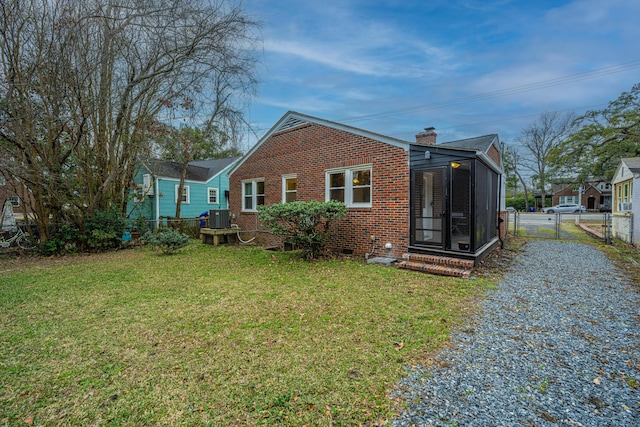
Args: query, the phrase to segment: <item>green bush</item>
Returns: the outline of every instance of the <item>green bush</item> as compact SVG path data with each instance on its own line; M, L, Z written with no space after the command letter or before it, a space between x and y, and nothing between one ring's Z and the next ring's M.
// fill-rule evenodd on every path
M525 197L513 197L511 198L506 198L505 203L506 207L512 207L521 212L525 211ZM528 202L528 208L535 207L535 197L529 197ZM552 201L551 197L546 197L546 202L545 206L552 206Z
M96 210L93 216L89 217L85 220L85 236L87 245L90 249L101 250L111 248L118 248L121 244L122 236L126 228L126 220L120 210L115 205L102 210Z
M189 243L189 236L178 231L178 230L166 228L162 228L155 232L149 231L142 236L142 240L147 244L161 251L166 254L174 253L175 252Z
M344 203L335 201L324 202L312 201L308 202L296 201L296 202L276 204L258 207L259 221L275 235L283 238L285 242L302 251L303 258L310 260L316 258L325 251L331 223L336 220L347 216L347 210Z
M506 198L505 203L506 207L512 207L521 212L525 211L525 198L523 197L514 197L512 198ZM535 201L533 197L529 197L529 207L531 207L535 206Z
M40 249L42 254L47 256L56 255L61 255L75 252L77 248L78 236L78 229L68 224L62 224L59 228L53 235L51 239L41 245Z

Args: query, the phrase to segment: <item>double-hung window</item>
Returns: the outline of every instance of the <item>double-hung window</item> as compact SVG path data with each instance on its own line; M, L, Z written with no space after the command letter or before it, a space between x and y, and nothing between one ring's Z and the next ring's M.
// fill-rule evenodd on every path
M559 199L559 204L579 204L579 196L560 196Z
M256 179L254 180L247 180L242 182L242 194L243 200L242 211L257 211L257 206L264 205L265 201L264 196L264 179Z
M285 203L292 202L297 200L297 177L294 173L290 175L284 175L282 178L282 186L283 184L282 193L282 202Z
M208 188L208 204L218 204L218 188Z
M333 200L344 202L347 207L371 207L372 193L372 188L371 181L372 170L370 165L353 167L349 168L334 169L326 171L326 201Z
M183 187L181 204L189 204L190 202L190 188L188 185L184 185ZM178 198L179 188L179 184L175 186L175 200L177 204Z
M632 211L632 192L633 188L631 182L624 182L616 185L616 191L618 206L618 211L621 212Z

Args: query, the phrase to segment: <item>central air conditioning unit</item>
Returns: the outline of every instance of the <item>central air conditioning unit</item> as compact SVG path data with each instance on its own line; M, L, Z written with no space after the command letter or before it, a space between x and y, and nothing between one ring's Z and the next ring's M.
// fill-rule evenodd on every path
M223 229L230 228L230 210L227 209L223 210L210 210L209 223L209 227L215 229Z

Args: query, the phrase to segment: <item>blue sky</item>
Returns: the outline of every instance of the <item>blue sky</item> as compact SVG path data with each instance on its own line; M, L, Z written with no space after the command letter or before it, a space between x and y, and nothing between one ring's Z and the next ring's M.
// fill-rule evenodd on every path
M244 149L250 147L288 111L292 110L410 141L425 127L434 126L441 142L498 132L503 141L512 144L523 129L545 111L574 111L578 113L601 108L640 81L640 1L634 0L466 0L406 0L402 1L352 0L245 0L241 3L250 17L262 21L258 95L246 116L258 134L246 140Z

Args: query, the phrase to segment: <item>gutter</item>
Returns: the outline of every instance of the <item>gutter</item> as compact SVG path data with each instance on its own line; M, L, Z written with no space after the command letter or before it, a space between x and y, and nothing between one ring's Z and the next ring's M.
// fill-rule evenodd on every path
M155 179L155 185L156 189L155 194L155 203L156 207L155 212L155 217L156 229L159 228L159 200L160 196L159 187L159 180L157 176Z

